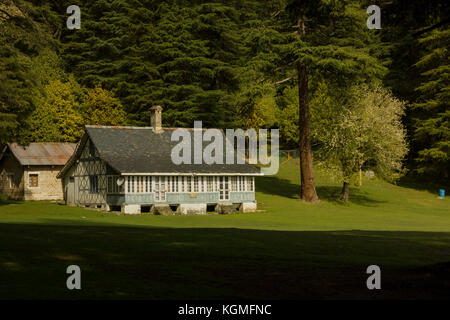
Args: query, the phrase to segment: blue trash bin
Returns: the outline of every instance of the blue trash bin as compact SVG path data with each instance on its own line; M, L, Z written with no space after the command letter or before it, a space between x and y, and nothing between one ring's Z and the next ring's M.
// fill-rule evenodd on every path
M444 189L440 189L439 192L441 198L445 198L445 190Z

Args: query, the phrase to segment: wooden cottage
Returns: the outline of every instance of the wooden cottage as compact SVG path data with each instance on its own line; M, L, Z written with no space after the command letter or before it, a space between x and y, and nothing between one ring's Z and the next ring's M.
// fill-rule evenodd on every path
M15 143L9 143L3 149L0 155L0 193L8 196L9 198L17 200L63 200L63 191L61 181L57 179L57 175L74 152L76 144L70 143L31 143L26 146L22 146Z
M239 211L247 212L256 210L255 189L255 176L260 175L260 170L251 164L173 164L171 157L171 152L176 143L170 140L174 128L161 128L161 107L152 108L151 127L125 127L85 126L85 132L74 153L57 177L63 181L66 204L99 208L109 211L120 211L127 214L137 214L143 212L152 212L162 214L187 213L205 213L209 211L224 213Z

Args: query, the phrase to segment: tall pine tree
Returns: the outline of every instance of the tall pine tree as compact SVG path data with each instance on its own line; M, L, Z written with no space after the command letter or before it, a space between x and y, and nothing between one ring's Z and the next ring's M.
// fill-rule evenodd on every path
M377 53L372 50L378 40L372 31L367 29L366 24L367 16L364 9L360 3L353 1L331 1L327 0L315 1L305 1L293 0L288 2L286 9L286 15L285 32L291 32L291 41L285 46L286 62L286 67L295 68L299 95L299 111L301 186L300 196L303 201L316 202L318 198L315 188L311 149L309 100L310 92L310 80L323 78L332 83L339 83L342 90L352 84L368 81L379 78L383 75L384 68L377 58ZM344 182L343 191L347 187Z
M419 94L417 101L413 107L418 111L415 120L415 128L414 137L420 146L417 159L419 163L418 170L423 173L431 173L436 176L442 176L447 182L450 174L450 110L449 106L450 96L450 63L449 59L450 33L450 29L436 29L422 37L419 41L425 49L425 53L415 65L418 69L422 71L422 83L415 89Z

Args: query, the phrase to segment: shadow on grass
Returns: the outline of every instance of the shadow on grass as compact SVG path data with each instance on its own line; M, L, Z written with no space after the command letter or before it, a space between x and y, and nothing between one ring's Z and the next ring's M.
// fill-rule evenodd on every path
M446 190L447 197L450 191L450 184L448 179L443 178L440 180L434 180L430 177L408 175L401 178L397 181L397 185L403 187L410 188L422 191L427 191L435 195L439 195L439 190L442 189Z
M367 193L358 188L351 187L350 191L349 202L345 203L339 200L341 191L341 187L337 186L316 186L316 189L319 199L341 205L348 205L353 203L364 206L376 206L387 201L376 200L369 197ZM275 176L267 176L263 177L257 178L256 183L256 190L265 194L276 195L292 199L299 199L300 185L293 183L287 179L282 179Z
M7 197L4 195L0 194L0 206L7 205L11 205L23 203L23 201L12 200Z
M266 176L264 177L257 177L255 182L256 186L256 191L272 195L276 195L293 199L299 199L300 185L292 183L291 181L274 176Z
M366 192L362 191L361 189L352 187L350 189L349 200L348 204L340 200L339 199L341 192L341 187L337 186L317 186L316 189L318 195L320 199L336 204L343 205L355 204L363 206L374 207L382 203L384 203L387 201L377 200L369 197Z
M1 243L0 268L2 279L0 290L0 299L228 299L338 299L445 298L450 288L450 233L415 232L347 231L279 231L215 228L183 228L131 227L0 224L0 239ZM366 289L366 267L372 264L380 265L383 273L383 290L376 292ZM80 266L82 274L82 290L66 290L66 268L73 264Z

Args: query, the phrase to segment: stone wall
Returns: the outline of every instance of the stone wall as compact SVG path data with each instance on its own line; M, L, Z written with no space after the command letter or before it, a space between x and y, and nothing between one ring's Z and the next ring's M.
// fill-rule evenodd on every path
M23 168L14 156L13 156L8 149L0 162L0 193L5 195L12 199L17 200L23 200L24 196ZM12 189L8 176L12 177Z
M63 200L63 191L62 184L61 180L56 178L57 175L62 168L62 166L26 166L24 169L24 200ZM29 174L38 174L38 187L31 187L30 184Z

